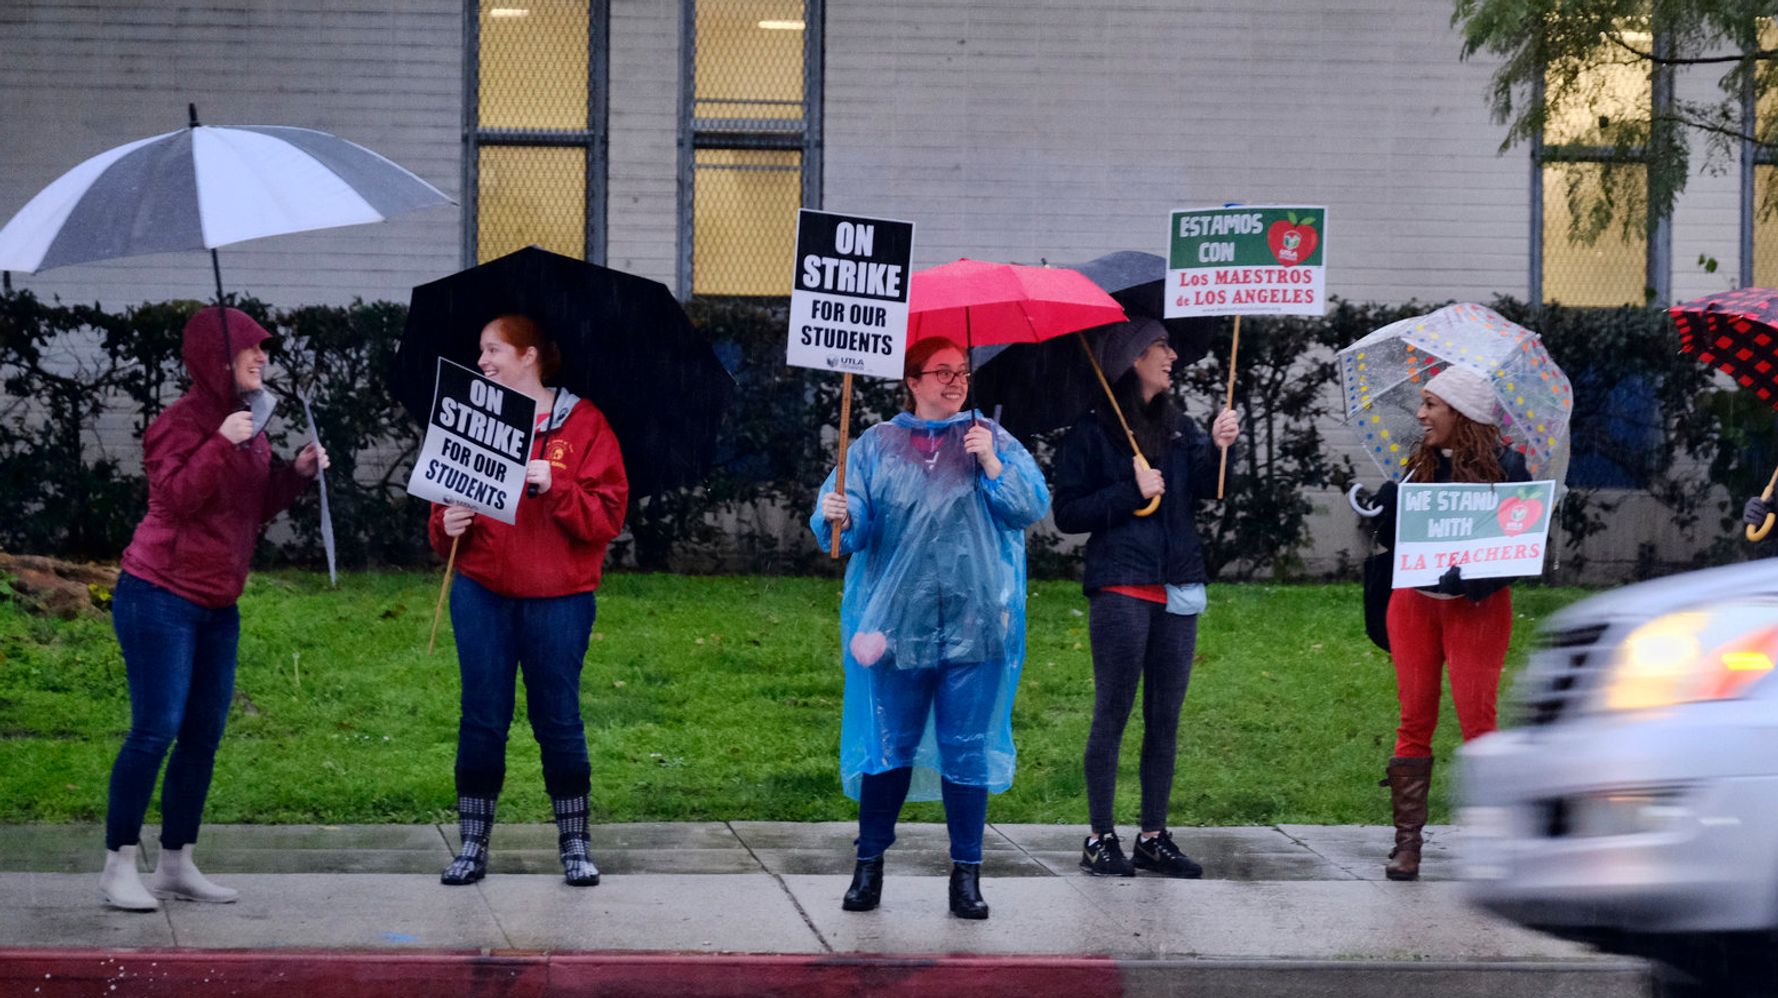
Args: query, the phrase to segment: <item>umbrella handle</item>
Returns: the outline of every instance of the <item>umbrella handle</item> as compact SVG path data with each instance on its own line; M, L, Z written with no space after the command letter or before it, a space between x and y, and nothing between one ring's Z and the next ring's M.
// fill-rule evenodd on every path
M1757 528L1752 525L1747 525L1745 529L1746 539L1750 542L1758 542L1764 539L1772 530L1775 522L1778 522L1778 515L1768 513L1761 525ZM1775 486L1778 486L1778 469L1775 469L1774 474L1761 494L1762 501L1770 501Z
M1110 403L1111 410L1117 417L1125 433L1136 460L1142 469L1147 470L1151 467L1146 460L1127 421L1117 403L1116 397L1083 333L1076 331L1076 337L1086 355L1090 364ZM1144 506L1135 511L1134 516L1143 517L1151 515L1157 510L1162 496L1156 495Z
M1362 483L1355 482L1347 492L1346 497L1350 506L1360 517L1372 518L1381 514L1383 510L1380 505L1368 507L1360 503L1357 494L1362 487Z
M1148 517L1158 510L1162 497L1158 494L1152 497L1146 505L1134 511L1134 515L1138 517ZM1137 452L1136 461L1143 470L1149 470L1150 466L1145 457Z

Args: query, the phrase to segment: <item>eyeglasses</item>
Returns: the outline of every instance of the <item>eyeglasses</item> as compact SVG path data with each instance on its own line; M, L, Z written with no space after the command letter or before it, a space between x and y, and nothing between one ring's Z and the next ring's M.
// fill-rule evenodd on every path
M921 376L930 375L934 376L941 385L950 385L960 380L967 383L973 374L968 370L944 368L937 368L918 372Z

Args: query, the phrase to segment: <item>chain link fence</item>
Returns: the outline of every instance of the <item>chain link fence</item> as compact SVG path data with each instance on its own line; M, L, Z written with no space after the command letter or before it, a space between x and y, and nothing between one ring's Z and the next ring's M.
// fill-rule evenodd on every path
M1601 198L1599 178L1602 167L1598 163L1558 162L1543 166L1543 301L1573 306L1645 305L1648 282L1646 233L1641 224L1632 224L1628 233L1622 220L1624 190L1613 193L1620 214L1590 243L1571 234L1570 190L1572 183L1583 205Z
M478 72L475 126L476 215L475 242L478 263L533 245L583 259L588 255L589 210L599 178L590 171L597 110L589 82L596 34L603 26L596 4L581 0L480 0L475 51Z
M807 31L808 5L800 0L691 0L696 11L691 56L694 85L690 111L694 150L690 165L693 194L689 224L693 294L722 296L787 296L791 289L796 209L804 203L804 177L813 111L810 100Z

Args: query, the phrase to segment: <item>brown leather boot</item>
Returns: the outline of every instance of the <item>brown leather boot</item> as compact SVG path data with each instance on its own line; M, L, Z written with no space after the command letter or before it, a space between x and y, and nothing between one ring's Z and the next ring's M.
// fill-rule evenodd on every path
M1387 879L1397 881L1412 881L1418 878L1423 840L1422 831L1427 819L1429 794L1433 761L1431 757L1394 757L1389 762L1386 779L1378 785L1390 787L1395 829L1395 844L1385 868Z

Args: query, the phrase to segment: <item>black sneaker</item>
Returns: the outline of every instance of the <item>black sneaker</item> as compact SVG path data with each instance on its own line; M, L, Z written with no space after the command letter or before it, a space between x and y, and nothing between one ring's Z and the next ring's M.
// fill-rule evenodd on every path
M1094 876L1111 876L1134 877L1135 869L1122 851L1115 832L1107 832L1096 841L1089 837L1083 844L1083 851L1079 866L1087 873Z
M1146 839L1139 837L1134 847L1133 854L1134 867L1165 876L1187 879L1199 879L1202 875L1202 867L1178 849L1167 831L1163 830L1156 835Z

